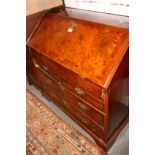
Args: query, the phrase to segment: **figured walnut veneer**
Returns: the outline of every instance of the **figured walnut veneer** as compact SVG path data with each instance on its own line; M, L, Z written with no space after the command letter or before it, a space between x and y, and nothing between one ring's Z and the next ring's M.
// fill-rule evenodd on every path
M46 14L42 19L28 40L27 45L27 67L28 65L27 75L29 82L33 84L40 89L43 95L47 98L52 101L85 130L89 133L102 148L107 151L114 142L121 130L128 121L129 94L128 90L129 86L129 49L128 44L129 30L124 28L117 27L104 24L100 24L69 17L61 13L58 15Z
M32 47L41 53L52 59L81 76L87 78L97 84L103 86L107 79L109 74L111 71L121 53L125 49L128 44L128 29L125 29L106 25L93 23L76 19L58 16L52 16L48 13L41 22L36 32L32 37L29 43L31 47ZM67 30L71 26L72 21L76 22L78 24L70 34Z

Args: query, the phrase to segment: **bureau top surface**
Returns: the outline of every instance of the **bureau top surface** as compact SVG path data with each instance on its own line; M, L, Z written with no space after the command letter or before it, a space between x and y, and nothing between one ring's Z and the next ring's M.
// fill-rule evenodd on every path
M125 53L128 47L128 40L129 34L128 29L121 28L108 25L95 23L73 18L58 15L46 14L42 19L38 26L34 32L29 39L27 43L28 46L34 49L38 52L57 62L67 68L71 70L80 76L85 78L101 86L103 86L114 68L116 67Z

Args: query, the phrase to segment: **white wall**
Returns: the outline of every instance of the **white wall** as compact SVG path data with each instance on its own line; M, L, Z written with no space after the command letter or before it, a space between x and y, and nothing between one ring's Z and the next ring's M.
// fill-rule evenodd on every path
M26 15L29 15L40 11L48 9L54 7L61 5L62 5L62 0L26 0Z
M67 7L80 9L93 11L98 12L103 12L113 14L115 14L129 16L129 1L131 0L65 0L65 6Z

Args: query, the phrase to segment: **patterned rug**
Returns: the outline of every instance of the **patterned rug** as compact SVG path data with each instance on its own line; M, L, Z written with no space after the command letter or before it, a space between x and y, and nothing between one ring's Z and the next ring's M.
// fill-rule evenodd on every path
M27 155L106 155L97 145L92 142L82 135L82 134L72 127L66 122L55 114L52 110L36 97L31 93L27 90L26 96L27 100L26 111L26 130L27 128L26 137L26 149Z

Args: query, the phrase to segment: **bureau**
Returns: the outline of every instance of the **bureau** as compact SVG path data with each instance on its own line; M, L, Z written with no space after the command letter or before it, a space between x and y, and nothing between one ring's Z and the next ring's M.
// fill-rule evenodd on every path
M128 121L129 97L128 89L129 79L129 32L127 28L123 28L79 19L62 15L63 14L50 14L46 13L40 21L27 41L27 75L28 81L39 89L45 97L52 101L77 123L93 137L97 144L107 151L112 145L122 129Z

